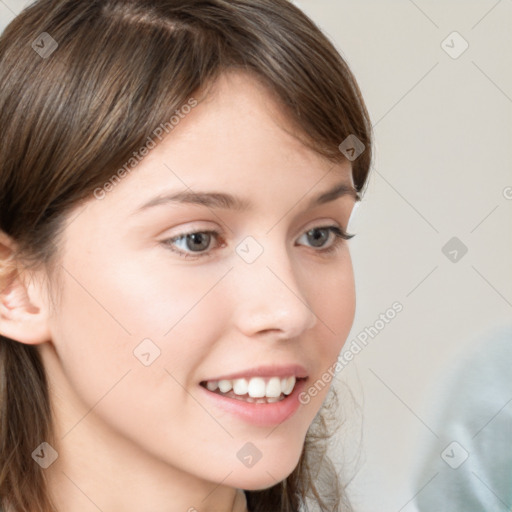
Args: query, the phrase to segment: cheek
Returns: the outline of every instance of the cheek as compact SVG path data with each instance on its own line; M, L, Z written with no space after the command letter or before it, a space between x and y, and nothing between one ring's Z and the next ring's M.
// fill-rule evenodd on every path
M321 330L323 334L318 341L322 349L322 353L328 360L337 356L348 336L354 320L356 303L354 275L349 250L345 246L338 265L327 266L309 277L309 288L311 292L311 306L317 317L317 330Z
M327 396L331 384L338 370L336 365L339 354L348 337L353 324L355 313L356 301L354 275L349 252L347 247L337 269L330 267L323 272L317 273L315 279L311 279L310 285L312 293L310 305L317 316L317 322L311 344L304 346L307 352L306 357L311 361L315 361L315 370L300 400L311 422Z
M189 274L177 272L167 276L143 266L136 266L145 270L136 272L134 266L126 264L95 266L92 261L89 266L70 265L64 279L59 310L55 316L52 330L53 340L69 378L77 384L87 382L86 391L91 398L105 391L104 387L130 370L137 372L144 368L148 376L156 368L167 369L185 379L188 372L205 353L211 332L216 332L221 317L218 310L223 301L201 303L208 291L219 277L211 274L203 279L196 277L191 281Z
M208 292L223 275L224 269L202 275L174 271L172 275L142 262L109 264L104 258L101 265L95 265L91 258L86 266L71 258L65 266L68 272L64 274L60 305L53 319L52 336L66 382L62 382L63 388L67 386L80 411L76 420L95 406L94 413L119 431L140 442L148 431L155 430L154 419L168 418L160 424L161 432L188 424L196 424L205 413L184 391L197 376L196 368L209 352L208 348L221 333L221 328L230 317L224 311L224 300L212 299ZM181 418L171 422L169 418Z

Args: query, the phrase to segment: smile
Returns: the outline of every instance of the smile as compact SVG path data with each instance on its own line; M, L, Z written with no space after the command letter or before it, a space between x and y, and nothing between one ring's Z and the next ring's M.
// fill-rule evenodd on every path
M274 403L282 400L292 393L297 381L296 376L291 376L282 378L274 376L269 378L257 377L253 377L249 379L243 378L230 380L224 379L219 381L215 380L201 382L201 385L210 391L226 397L245 401L251 403Z
M286 364L268 364L250 368L241 366L240 371L216 375L199 382L200 397L205 398L205 403L209 404L223 414L227 413L247 423L257 426L274 426L283 422L292 417L302 407L298 397L305 387L311 371L297 361L291 361Z

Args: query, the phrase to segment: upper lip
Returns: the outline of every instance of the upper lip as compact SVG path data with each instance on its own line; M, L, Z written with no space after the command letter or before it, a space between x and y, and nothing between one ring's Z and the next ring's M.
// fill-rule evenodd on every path
M218 380L233 380L242 378L263 377L273 377L271 376L284 377L294 376L297 378L304 378L308 377L308 373L304 366L297 364L290 364L286 365L267 365L255 367L233 373L220 376L215 378L207 379L207 381Z

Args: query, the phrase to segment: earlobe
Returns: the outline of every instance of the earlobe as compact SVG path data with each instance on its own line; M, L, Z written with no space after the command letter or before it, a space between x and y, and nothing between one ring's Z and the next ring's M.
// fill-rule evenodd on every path
M50 334L48 320L48 306L43 299L42 283L35 279L35 275L29 275L29 270L24 270L13 260L14 245L10 238L0 231L0 334L8 338L27 344L38 344L50 340Z

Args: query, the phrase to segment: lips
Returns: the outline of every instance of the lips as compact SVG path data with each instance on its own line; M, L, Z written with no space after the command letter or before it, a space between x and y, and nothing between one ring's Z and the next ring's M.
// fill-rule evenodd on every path
M303 387L308 377L308 373L304 366L297 364L289 364L285 365L270 365L255 367L228 374L220 375L200 382L200 386L208 399L217 406L253 424L263 426L279 423L292 416L299 407L298 394Z
M249 379L253 377L258 377L269 378L275 376L280 378L294 376L296 379L308 377L308 373L304 366L297 364L288 364L286 365L268 365L255 367L224 375L220 375L206 380L208 381L233 380L242 378Z
M252 398L247 395L241 396L234 395L233 391L223 394L217 391L209 391L205 384L198 386L202 397L204 397L205 403L210 403L215 409L231 415L246 423L254 426L267 427L274 426L292 418L301 407L306 407L299 400L299 396L304 389L307 381L306 377L296 380L295 386L289 395L280 394L280 397L272 398L263 397L261 398Z

